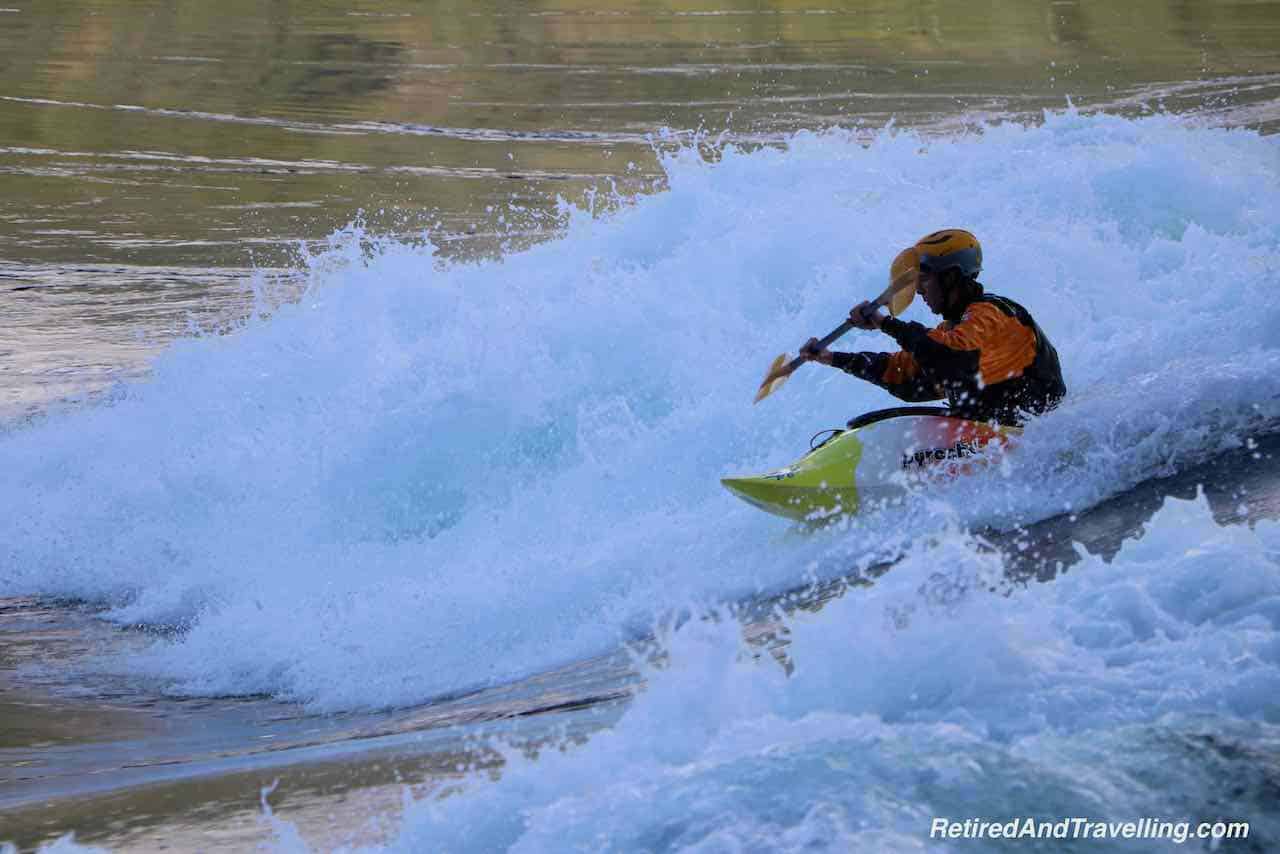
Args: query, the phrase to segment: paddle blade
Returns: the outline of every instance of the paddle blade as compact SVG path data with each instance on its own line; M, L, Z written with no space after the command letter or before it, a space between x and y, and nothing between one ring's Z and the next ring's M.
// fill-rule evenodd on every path
M771 365L755 396L753 403L757 403L781 387L791 374L786 368L790 361L787 354L783 353L776 358Z
M909 247L898 254L891 265L889 286L875 302L887 307L891 315L898 316L911 304L917 291L919 268L919 257L915 247Z

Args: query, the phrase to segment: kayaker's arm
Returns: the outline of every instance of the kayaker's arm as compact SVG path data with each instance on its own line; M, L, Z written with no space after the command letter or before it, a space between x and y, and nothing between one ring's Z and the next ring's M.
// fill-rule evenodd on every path
M905 351L892 354L867 352L850 353L838 352L819 347L819 339L811 338L800 350L801 357L835 367L845 372L883 388L896 397L907 402L920 402L937 400L945 396L942 390L933 380L927 380L913 356ZM870 328L880 325L881 318L865 315L858 318ZM862 306L857 306L851 313L851 317L857 316Z
M938 380L972 381L978 374L983 340L988 337L985 323L963 321L950 331L930 330L918 323L901 321L895 318L885 318L881 324L881 330L892 337Z
M892 354L864 352L852 353L832 352L830 365L883 388L896 397L907 402L920 402L940 399L943 395L940 389L933 383L925 380L915 360L909 353L901 352Z
M832 352L830 364L838 369L864 380L878 384L882 381L889 354L885 353L857 352L858 353Z

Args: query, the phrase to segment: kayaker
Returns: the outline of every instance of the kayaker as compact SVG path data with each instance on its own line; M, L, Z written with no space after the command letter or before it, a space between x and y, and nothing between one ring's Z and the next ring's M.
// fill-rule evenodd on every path
M931 331L919 323L905 322L870 309L866 301L850 310L850 320L857 329L879 329L896 340L903 350L895 353L862 352L848 353L819 349L816 337L807 342L800 356L829 365L880 386L902 400L914 402L946 399L952 411L974 419L1017 425L1029 414L1040 414L1056 406L1066 393L1056 350L1025 308L1009 299L986 292L977 279L982 265L982 249L972 233L957 228L930 233L915 244L919 270L917 288L928 307L944 321Z

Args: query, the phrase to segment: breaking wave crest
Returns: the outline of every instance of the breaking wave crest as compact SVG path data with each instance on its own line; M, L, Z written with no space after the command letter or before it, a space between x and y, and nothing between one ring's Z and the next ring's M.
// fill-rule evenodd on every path
M0 521L0 595L66 595L109 604L111 620L182 630L112 667L160 679L175 694L273 694L325 711L410 704L579 659L647 631L659 616L692 603L720 603L848 569L870 552L950 528L1025 523L1090 503L1239 443L1280 420L1280 268L1280 178L1275 139L1158 116L1135 120L1065 111L1031 127L1006 124L943 140L886 128L867 146L844 132L795 134L784 148L724 151L712 164L687 149L666 158L667 188L597 215L567 210L563 237L491 262L440 264L430 244L379 240L353 227L308 261L306 295L233 333L182 340L162 354L148 380L121 387L109 403L60 413L0 437L0 493L9 509ZM813 537L798 537L720 490L719 476L791 462L814 431L891 402L883 392L834 372L808 366L777 396L753 408L749 399L771 355L833 327L854 302L880 291L895 249L941 226L969 226L984 240L987 287L1027 304L1058 347L1071 394L1062 408L1030 426L1022 451L1002 469L926 500ZM884 349L886 340L863 332L847 348Z

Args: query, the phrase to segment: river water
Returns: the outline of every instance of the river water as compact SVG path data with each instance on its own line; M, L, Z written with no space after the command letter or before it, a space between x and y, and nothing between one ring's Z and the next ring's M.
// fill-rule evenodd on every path
M0 15L0 581L0 839L31 848L65 835L111 848L391 845L406 850L902 849L927 848L930 817L1238 818L1254 822L1247 851L1274 847L1280 648L1275 427L1280 421L1280 147L1280 10L1271 3L706 3L108 2L9 3ZM896 248L944 224L971 227L985 241L988 286L1028 304L1059 347L1072 394L1063 408L1029 427L1021 453L999 471L809 537L734 501L717 478L790 462L815 430L892 402L881 392L813 368L755 409L747 400L774 353L833 326L852 302L878 292Z

